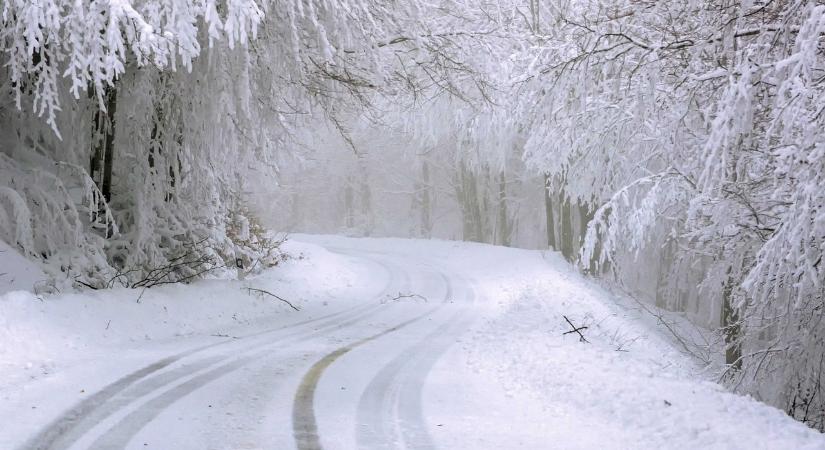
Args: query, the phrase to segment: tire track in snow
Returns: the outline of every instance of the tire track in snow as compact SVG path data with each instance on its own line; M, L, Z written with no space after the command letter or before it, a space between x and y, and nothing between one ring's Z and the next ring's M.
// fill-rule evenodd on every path
M409 320L381 332L340 348L328 354L313 365L303 378L296 393L293 404L293 434L297 448L301 450L322 450L314 408L314 398L316 389L322 375L327 368L339 358L354 349L369 342L373 341L430 316L442 308L450 301L453 292L450 280L440 271L439 276L445 281L446 291L444 301L438 306Z
M280 356L287 350L272 352L271 347L298 344L353 325L374 314L378 310L374 310L356 317L348 321L317 330L290 340L281 340L261 346L254 353L232 358L228 361L199 374L184 382L175 386L149 401L127 415L90 446L96 449L117 449L124 448L135 435L165 409L187 395L211 382L240 369L244 366L263 357Z
M169 372L162 371L184 359L212 349L233 346L252 338L265 337L269 340L252 347L249 351L269 345L284 344L282 340L272 341L270 335L327 320L330 324L311 330L300 330L280 338L284 339L311 332L305 339L348 326L378 311L382 307L371 302L360 306L268 330L258 331L231 341L222 341L194 348L160 360L124 376L83 400L57 418L25 444L21 449L38 450L65 449L70 447L103 420L113 415L135 401L161 391L165 388L220 360L238 357L238 353L220 358L207 358ZM403 286L409 283L409 275L383 262L378 262L375 258L361 257L381 265L391 276L382 293L374 298L381 299L397 282L400 274ZM235 363L229 362L206 373L228 373L243 366L228 370ZM198 387L202 386L220 377L204 377ZM342 317L355 316L354 321L334 322ZM176 391L178 399L186 395L184 388ZM348 252L348 256L357 256Z
M358 405L356 434L358 446L362 448L379 449L397 448L403 443L407 448L422 449L433 449L435 445L427 429L422 410L422 388L430 371L438 360L454 342L455 337L468 327L473 320L464 309L452 315L440 326L407 350L403 352L383 367L369 384L362 395ZM471 287L467 294L467 301L472 302L476 296Z
M314 410L313 400L317 385L324 370L342 356L357 347L384 336L425 318L435 312L439 308L433 308L428 312L394 326L381 332L355 342L347 346L342 347L326 355L312 366L302 379L294 399L293 408L293 433L298 450L318 450L322 448L320 444Z
M39 434L28 448L37 449L63 449L68 448L101 422L135 403L154 395L167 395L166 389L216 364L220 367L232 365L235 360L246 354L263 348L265 353L269 351L267 347L298 343L350 325L377 312L380 307L375 307L365 312L357 311L347 311L354 319L343 322L332 322L311 330L298 330L273 340L258 343L248 347L244 351L220 356L207 357L168 371L160 371L181 359L172 357L147 367L152 372L141 370L117 382L94 395L60 418L57 427L50 427ZM340 319L343 314L335 314L330 320ZM218 344L229 344L227 341ZM220 365L229 360L229 363ZM231 343L236 344L237 340Z
M86 431L99 421L123 406L123 402L117 402L117 397L130 389L136 388L145 395L170 383L191 372L190 368L197 370L211 362L215 362L215 358L207 358L206 363L188 365L170 372L161 371L186 358L208 350L236 343L238 341L221 341L176 354L153 363L124 376L83 400L64 413L36 435L22 448L32 450L43 450L67 448L75 438ZM240 338L239 340L251 338L261 334L276 333L327 319L334 318L350 311L341 311L335 313ZM142 387L147 383L151 385L150 390ZM113 407L103 407L112 403Z

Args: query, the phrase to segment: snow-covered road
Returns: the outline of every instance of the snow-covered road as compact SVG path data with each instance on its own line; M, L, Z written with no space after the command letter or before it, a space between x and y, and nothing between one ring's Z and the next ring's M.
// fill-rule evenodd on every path
M429 367L466 327L473 316L473 287L464 280L416 261L409 261L386 254L361 253L352 249L333 249L371 263L373 276L386 280L383 289L340 310L273 329L207 344L164 358L131 373L94 394L63 414L29 441L28 448L87 448L116 449L133 447L170 448L282 448L287 442L304 449L335 447L395 448L403 442L417 447L432 442L423 419L420 398ZM260 435L250 434L249 426L269 422L272 430Z
M696 366L640 315L575 274L556 259L533 252L459 243L301 236L327 250L305 244L309 257L333 263L287 267L282 278L200 284L146 297L140 304L165 310L180 295L199 297L205 309L239 308L245 320L229 326L212 314L185 336L168 336L146 324L146 340L129 339L143 323L160 320L151 314L137 318L126 333L79 336L62 356L42 349L39 357L5 349L3 371L12 381L0 385L0 447L35 449L244 449L613 448L825 448L822 436L789 419L780 411L728 393L697 376ZM25 298L0 297L0 311L43 323L16 331L42 336L44 327L64 327L52 337L42 337L47 348L65 339L67 324L47 318L69 311L47 305L20 313ZM226 294L248 286L281 292L298 282L307 284L290 298L300 297L302 312L291 312L264 298L267 306L233 305ZM562 314L588 327L589 345L567 334ZM13 372L18 362L27 359L24 378ZM67 305L88 305L88 298L66 299ZM197 314L197 300L179 314ZM316 270L299 281L289 273ZM128 314L122 301L109 312ZM16 336L9 317L5 337ZM31 369L32 359L39 368L48 362L46 373ZM90 327L93 314L75 323ZM104 335L110 343L95 342Z

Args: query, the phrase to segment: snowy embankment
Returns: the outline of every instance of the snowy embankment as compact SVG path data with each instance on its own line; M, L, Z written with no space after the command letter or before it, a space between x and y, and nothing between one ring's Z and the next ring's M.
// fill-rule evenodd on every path
M328 252L313 245L288 240L282 249L292 256L278 267L246 280L203 280L187 285L167 285L145 290L120 288L43 296L22 290L0 293L0 421L7 423L14 417L15 427L0 432L0 449L12 448L47 423L50 417L125 374L165 356L210 342L217 342L294 321L324 311L326 306L342 299L354 299L362 292L373 290L366 268L355 260ZM35 270L33 264L12 260L9 252L3 261L3 272L16 267L18 273L30 273ZM301 308L300 316L284 303L268 295L247 291L249 287L271 292ZM18 282L12 288L32 287Z
M0 239L0 295L13 291L20 290L24 291L37 292L39 287L46 282L47 277L37 265L28 260Z
M498 293L499 312L489 317L466 341L441 363L443 372L457 366L470 368L467 377L473 380L464 391L467 399L484 395L486 408L504 410L521 418L518 435L526 446L541 445L545 448L583 449L606 448L635 449L687 448L720 449L825 449L825 436L789 418L784 412L744 396L732 394L716 383L717 375L683 350L675 338L648 312L630 299L617 298L590 281L584 280L553 253L543 260L535 253L502 265L511 269L511 277L491 269L486 294ZM670 326L686 333L691 325L678 316L662 313ZM565 316L578 327L587 326L582 332L586 343L572 329ZM499 397L490 394L489 386L499 382ZM468 431L478 430L478 424L468 424Z
M656 320L631 301L616 298L578 274L554 254L467 243L394 239L351 239L339 237L299 235L286 244L286 251L299 256L246 281L204 280L188 285L163 286L145 291L120 289L39 297L21 290L0 295L0 420L15 427L0 427L0 448L13 448L23 443L58 414L122 376L178 352L298 321L365 302L393 284L365 258L343 255L352 252L390 258L403 269L433 270L464 282L475 294L466 313L473 322L425 377L420 398L426 428L439 448L825 448L825 437L786 416L782 411L725 391L656 324ZM395 301L383 294L380 306L388 318L405 312L402 295ZM284 372L298 376L327 349L292 367L285 363ZM300 312L267 295L250 295L249 287L267 290L293 302ZM382 346L380 338L371 351L403 351L394 340ZM340 345L358 338L354 335L335 335L333 344ZM325 417L321 414L322 437L342 447L340 436L323 436ZM401 281L412 290L398 294L416 294L415 276ZM369 333L385 319L360 325ZM346 392L334 384L336 395L358 389L354 380ZM571 330L567 320L578 326L587 343ZM291 399L277 396L270 408ZM368 354L371 362L381 360L384 355ZM278 446L289 447L294 443L286 437ZM328 345L329 336L319 335L319 341ZM366 374L380 367L364 367Z

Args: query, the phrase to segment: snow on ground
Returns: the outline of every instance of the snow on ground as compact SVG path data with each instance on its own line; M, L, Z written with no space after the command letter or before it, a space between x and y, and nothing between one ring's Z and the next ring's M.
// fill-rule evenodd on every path
M228 280L203 280L187 285L165 285L143 291L123 288L46 296L39 296L27 291L13 291L0 295L0 421L6 422L15 412L26 411L24 415L16 417L14 437L0 431L0 449L11 448L6 440L32 433L47 422L46 418L129 372L176 351L202 345L205 339L216 342L328 311L342 307L339 300L357 298L360 292L375 290L374 283L380 283L360 261L331 253L314 245L288 240L283 248L292 257L275 268L244 281ZM288 300L303 310L299 314L272 297L248 293L247 287L266 290Z
M729 393L702 368L650 314L628 299L618 298L575 272L558 254L452 241L392 239L362 239L358 246L378 252L387 250L437 261L442 267L459 272L477 282L484 319L436 366L429 389L425 387L426 414L432 429L439 431L445 448L465 447L467 436L475 436L488 444L485 448L549 448L582 449L605 448L627 449L656 448L825 449L825 436L789 418L784 412L746 397ZM300 236L331 248L349 240L334 236ZM692 325L671 314L667 319L686 333ZM589 343L582 342L563 318L567 317L579 327Z
M0 295L17 290L34 291L48 279L40 268L34 263L28 260L7 244L0 239Z
M725 391L659 327L651 316L627 300L619 299L577 274L555 254L459 242L394 239L355 239L332 236L297 235L285 246L288 253L304 255L246 281L208 280L141 291L119 289L38 297L21 291L0 295L0 421L15 417L15 435L0 432L0 448L8 448L44 425L50 417L121 376L176 351L294 321L337 308L384 289L388 275L362 258L343 256L350 248L366 254L389 255L398 263L432 268L464 281L475 293L472 314L474 322L428 374L422 393L424 417L435 443L444 448L825 448L825 437L786 416L782 411ZM297 314L275 299L248 295L244 287L266 289L294 302L303 309ZM563 316L579 327L589 343L581 342Z
M558 271L539 273L519 290L510 288L511 295L502 297L504 313L486 320L453 356L475 371L477 377L498 381L508 397L507 405L516 408L522 403L539 402L546 426L538 432L549 447L570 449L613 448L653 449L666 448L740 449L825 448L825 438L820 434L792 420L781 411L745 397L728 393L719 385L710 381L695 361L680 351L663 330L652 330L639 310L612 301L606 292L559 267ZM578 326L588 326L582 332L589 343L582 342L576 333L564 334L572 330L564 316ZM524 273L529 273L528 266L521 263ZM452 366L463 365L446 360Z

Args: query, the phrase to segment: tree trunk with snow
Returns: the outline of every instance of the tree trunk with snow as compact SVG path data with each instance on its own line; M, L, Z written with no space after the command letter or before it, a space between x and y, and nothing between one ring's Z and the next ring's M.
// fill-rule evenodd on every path
M554 213L553 195L550 189L550 179L549 175L545 174L543 179L544 183L543 190L544 205L545 211L546 241L548 247L553 250L558 250L558 244L556 240Z

